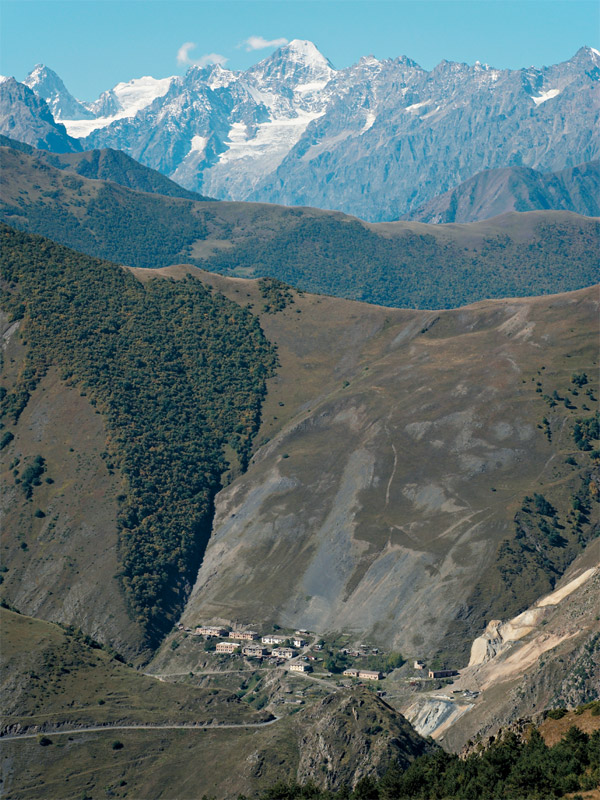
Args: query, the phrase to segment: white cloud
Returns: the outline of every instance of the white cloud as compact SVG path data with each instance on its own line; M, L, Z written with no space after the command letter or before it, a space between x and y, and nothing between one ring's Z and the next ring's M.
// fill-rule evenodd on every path
M177 63L183 65L193 65L203 67L212 64L217 64L224 66L228 60L225 56L217 53L211 53L205 54L196 59L190 57L190 51L196 47L196 44L192 42L185 42L179 49L177 53Z
M267 40L261 36L251 36L238 46L239 47L245 46L247 52L269 48L275 47L279 47L288 43L287 39L282 37L271 40Z

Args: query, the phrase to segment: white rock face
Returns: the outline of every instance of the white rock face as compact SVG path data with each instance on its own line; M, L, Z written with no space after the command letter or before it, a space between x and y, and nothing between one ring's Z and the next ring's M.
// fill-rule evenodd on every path
M509 648L511 644L523 638L536 629L550 607L557 605L590 579L597 572L599 568L590 568L559 589L540 599L532 608L528 609L509 621L491 620L483 634L473 641L468 667L481 665L487 663L500 653Z

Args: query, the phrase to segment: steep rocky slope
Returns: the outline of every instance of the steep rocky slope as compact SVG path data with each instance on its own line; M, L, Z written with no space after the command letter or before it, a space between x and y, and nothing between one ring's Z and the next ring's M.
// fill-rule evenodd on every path
M244 474L221 492L217 500L213 534L183 619L188 624L211 619L271 622L319 631L347 630L408 654L432 656L442 650L454 665L466 663L469 644L491 618L514 616L550 588L594 531L597 478L593 474L595 453L579 451L572 434L576 418L589 414L595 394L569 394L573 370L595 370L593 338L598 293L595 289L543 299L488 302L451 312L406 312L354 305L329 298L299 297L279 315L262 317L266 334L278 345L281 365L264 409L261 446ZM550 524L533 510L526 528L520 518L531 494L544 495L557 511ZM574 524L569 507L573 496L585 497L585 522ZM546 403L555 388L571 408ZM560 528L560 540L550 536L555 525Z
M62 118L71 119L89 119L94 117L93 112L69 93L60 77L52 70L42 64L37 64L22 82L40 97L45 100L53 116L57 121Z
M510 167L489 170L479 173L463 183L417 209L403 218L429 223L471 222L492 217L512 211L525 211L543 209L566 210L590 216L600 216L600 161L596 161L564 169L556 173L542 173L526 167Z
M597 698L600 684L600 625L597 619L597 605L600 571L600 545L597 539L569 570L554 592L545 596L512 620L491 620L482 635L473 641L469 663L456 678L441 690L415 696L398 705L422 735L431 735L447 749L457 751L477 735L484 738L497 733L500 728L548 708L573 708Z
M60 153L81 151L82 147L78 140L69 136L64 125L55 121L45 101L26 86L17 82L14 78L5 78L0 81L0 132L4 135L26 143L38 148Z

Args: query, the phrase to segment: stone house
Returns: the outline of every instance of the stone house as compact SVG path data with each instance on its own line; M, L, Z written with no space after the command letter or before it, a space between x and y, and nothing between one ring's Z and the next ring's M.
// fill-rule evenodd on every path
M217 653L226 653L231 654L237 651L240 646L240 642L218 642L215 649Z

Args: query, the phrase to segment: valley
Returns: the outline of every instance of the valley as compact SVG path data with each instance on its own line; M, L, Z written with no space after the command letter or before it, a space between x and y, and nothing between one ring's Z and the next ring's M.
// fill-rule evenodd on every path
M89 179L55 165L70 163L64 155L61 161L0 146L2 198L0 208L2 221L25 231L42 235L89 255L141 268L154 268L185 263L233 277L272 277L308 292L329 294L388 306L428 309L453 308L483 299L558 293L590 286L597 281L597 244L600 236L598 219L561 211L514 212L473 224L429 225L417 222L368 224L356 218L312 208L291 208L252 203L202 202L139 191L114 183L120 172L109 180ZM147 178L140 166L136 188L147 186ZM78 163L100 161L92 152ZM110 163L109 153L104 152L104 162Z
M108 37L130 37L91 81L92 57L108 15L102 7L79 67L98 99L79 100L52 69L38 62L23 81L0 75L0 794L7 800L490 800L600 800L600 446L598 322L600 52L593 47L551 46L543 18L525 52L540 60L544 41L553 60L538 68L505 54L503 67L438 58L425 68L409 57L356 56L337 67L308 39L287 39L277 27L246 31L241 5L223 27L241 32L236 44L201 44L226 1L198 19L203 4L186 4L185 37L166 61L159 56L180 6L171 3L162 20L160 46L144 39L144 50L168 77L116 77L161 3L146 5L131 34L126 3ZM389 4L379 37L402 5L405 41L418 4ZM333 26L338 53L351 46L341 33L355 18L339 13ZM517 29L491 25L498 46L518 45ZM460 15L460 33L450 24L456 57L467 23ZM327 44L325 3L316 29ZM468 25L477 25L477 4L470 4ZM21 37L22 58L30 58L29 37ZM274 20L298 4L278 4ZM65 43L54 19L47 29Z
M5 324L4 384L10 408L16 408L25 376L28 396L17 420L6 425L3 463L21 477L39 454L44 470L23 489L9 489L3 533L3 602L39 619L12 614L4 628L18 655L21 635L11 619L30 621L46 655L28 671L42 679L4 685L12 704L3 734L48 736L42 762L31 757L41 749L35 738L4 741L6 786L41 798L68 769L76 796L107 773L117 797L122 779L132 792L146 792L144 781L192 781L225 797L294 776L301 782L322 773L322 786L336 787L384 772L390 759L411 758L432 746L418 732L456 751L478 731L490 733L539 707L585 702L595 685L598 627L593 603L597 558L596 520L598 432L592 421L597 390L591 379L598 364L593 339L598 303L596 287L547 297L486 301L446 312L393 309L300 292L269 279L232 278L186 266L122 270L6 228L4 276L12 295ZM97 293L88 313L102 307L106 326L127 297L131 314L138 296L163 302L211 303L251 325L256 320L277 361L266 382L250 450L222 443L228 464L220 461L211 534L193 587L186 574L169 586L179 606L164 606L160 647L153 627L131 613L136 596L123 592L120 511L133 471L123 471L126 438L102 457L107 431L119 418L106 414L101 386L81 371L88 352L71 336L69 374L64 373L60 328L52 328L56 293L46 295L36 260L58 287L69 286L71 303L89 284ZM288 662L258 664L252 657L217 655L184 629L218 623L267 631L307 629L309 673L290 673ZM549 611L513 646L493 645L490 662L469 664L469 650L490 619L510 620L558 587L560 602L537 603ZM198 749L245 767L221 775L183 768L182 754ZM54 331L48 351L33 316L19 308L18 293L28 304L45 302L44 325ZM421 658L431 670L458 670L454 685L435 678L421 682L412 665ZM366 666L385 676L370 687L342 670ZM51 622L82 629L75 653L66 658L65 634ZM84 677L98 655L114 667L97 681ZM181 348L187 339L185 318L171 317L170 330ZM116 497L112 504L89 505L84 487L93 485L98 498ZM142 752L155 753L156 772L145 773ZM116 737L132 757L125 763L109 743ZM171 368L153 356L153 382ZM571 668L588 677L580 685L569 682ZM362 645L378 655L347 656ZM68 439L73 418L78 418L78 439ZM187 368L206 351L207 339L197 349ZM38 578L44 568L56 575L52 583ZM356 719L359 727L345 732L346 719ZM103 294L115 281L127 289ZM84 743L99 765L83 757ZM4 675L15 674L9 655ZM339 744L352 742L352 756Z

